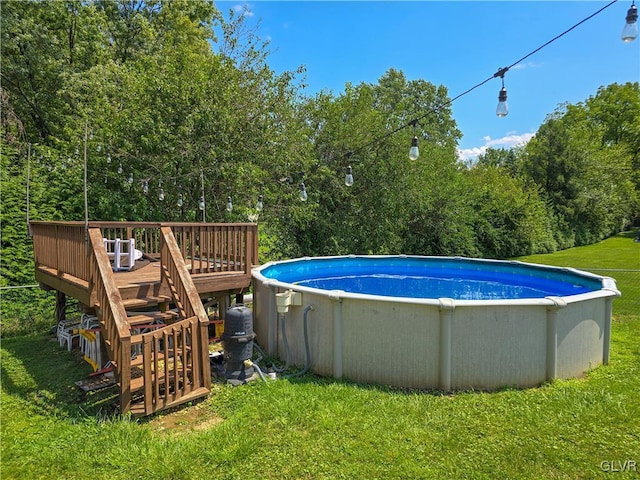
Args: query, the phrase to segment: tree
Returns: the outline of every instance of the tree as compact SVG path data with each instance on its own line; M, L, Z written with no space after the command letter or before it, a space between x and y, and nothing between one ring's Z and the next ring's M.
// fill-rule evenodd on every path
M305 254L366 253L438 253L454 249L460 252L471 252L474 248L466 241L472 238L471 231L457 230L459 223L447 221L460 214L460 195L450 195L457 187L460 173L455 154L456 141L460 134L451 116L446 90L424 81L407 81L403 73L392 69L383 75L377 84L347 85L344 92L337 97L323 93L308 103L306 112L318 166L314 172L320 194L314 198L315 208L313 220L295 234ZM414 133L422 138L421 158L413 164L408 158L409 143ZM342 182L348 164L353 167L355 185L347 189ZM413 118L423 117L414 129L405 128Z
M556 247L553 234L553 213L540 194L539 188L520 177L513 177L506 168L494 165L487 165L484 161L479 163L468 172L468 189L475 214L474 224L475 244L483 257L496 258L505 258L554 251Z
M637 161L638 149L637 131L640 120L640 92L637 83L622 86L614 85L599 89L598 93L585 102L574 105L566 105L550 115L524 150L521 172L540 186L551 203L558 219L558 243L563 248L595 242L628 226L638 216Z

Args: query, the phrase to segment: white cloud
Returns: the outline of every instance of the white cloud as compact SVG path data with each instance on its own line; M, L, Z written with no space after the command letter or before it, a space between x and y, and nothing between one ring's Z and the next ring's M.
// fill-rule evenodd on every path
M253 17L254 15L253 10L252 12L248 4L240 5L239 3L238 5L234 5L233 9L236 13L241 14L246 17Z
M508 132L505 136L497 139L493 139L489 136L483 136L484 145L465 149L459 149L458 154L459 158L464 161L475 159L480 155L484 155L488 148L502 148L507 149L525 144L536 134L534 133L516 134L516 132Z
M484 137L486 147L509 148L514 147L514 146L526 144L534 135L534 133L527 133L518 135L514 132L510 132L505 136L498 139L492 139L488 136Z
M526 62L524 63L519 63L510 68L513 70L520 70L530 68L538 68L543 66L543 63Z

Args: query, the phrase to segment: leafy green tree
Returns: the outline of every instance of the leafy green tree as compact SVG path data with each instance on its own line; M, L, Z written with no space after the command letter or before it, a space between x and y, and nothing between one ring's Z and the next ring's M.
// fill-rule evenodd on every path
M315 154L319 165L314 174L320 191L313 221L295 235L305 254L355 253L440 253L454 247L460 251L471 251L472 230L457 230L458 223L448 221L460 214L461 202L458 195L449 195L459 186L460 168L456 160L455 147L459 132L446 105L448 101L446 90L424 81L407 81L403 73L392 69L380 78L377 84L347 85L344 92L337 97L324 92L308 103L307 112ZM421 158L415 163L408 159L409 145L414 134L421 138ZM347 165L352 165L355 184L347 189L342 182ZM420 118L414 130L406 127L414 118Z
M636 84L614 85L599 89L598 93L583 103L567 105L550 115L524 150L521 168L522 173L541 187L552 206L558 220L557 239L561 248L594 242L623 229L638 217L637 160L638 153L637 126L640 121L640 90Z
M482 256L492 258L506 258L531 254L554 251L556 246L553 234L553 213L546 204L537 186L528 184L522 177L513 177L506 168L490 165L480 162L468 171L469 186L468 190L473 201L475 243Z
M16 113L24 124L28 137L35 141L47 141L51 136L60 137L63 117L73 113L66 99L59 91L66 77L100 63L107 54L101 31L102 22L94 4L75 0L62 1L45 0L41 1L17 1L3 2L1 20L1 51L3 66L1 74L3 86L10 95Z

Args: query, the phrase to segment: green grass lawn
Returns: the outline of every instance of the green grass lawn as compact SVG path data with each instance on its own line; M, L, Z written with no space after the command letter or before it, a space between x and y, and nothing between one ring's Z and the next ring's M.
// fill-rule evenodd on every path
M13 337L2 340L1 443L0 475L1 479L332 479L495 478L524 479L640 478L640 273L628 270L640 270L640 245L624 234L592 246L521 259L525 261L577 267L616 278L623 297L615 300L610 364L590 371L583 379L560 381L527 390L506 389L498 392L465 392L452 395L355 384L310 376L268 383L258 382L242 387L216 385L209 399L176 411L140 421L112 416L115 398L113 389L82 396L73 383L87 375L90 369L74 352L63 351L49 334ZM608 465L618 470L628 460L638 463L637 471L603 471Z

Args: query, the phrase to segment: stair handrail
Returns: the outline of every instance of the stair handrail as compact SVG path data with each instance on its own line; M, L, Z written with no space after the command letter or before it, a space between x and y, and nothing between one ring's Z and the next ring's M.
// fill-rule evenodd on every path
M98 307L99 318L103 331L103 336L109 357L115 367L114 372L116 379L120 385L120 413L126 413L131 408L131 335L126 313L119 290L116 284L110 261L104 246L102 234L100 228L88 228L88 235L90 246L90 286L92 306Z
M161 229L160 243L161 278L162 283L173 283L171 290L176 304L181 304L184 311L180 313L184 318L197 317L199 325L200 336L195 341L198 354L194 355L194 362L196 358L201 362L200 371L204 387L210 389L211 383L208 345L208 328L209 320L195 285L187 267L171 227L164 225Z

